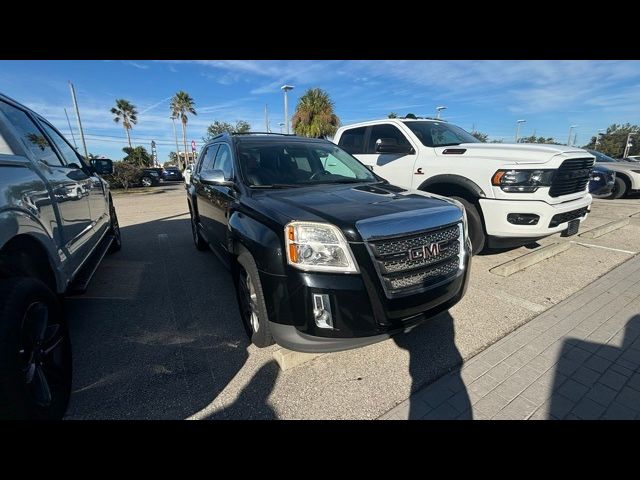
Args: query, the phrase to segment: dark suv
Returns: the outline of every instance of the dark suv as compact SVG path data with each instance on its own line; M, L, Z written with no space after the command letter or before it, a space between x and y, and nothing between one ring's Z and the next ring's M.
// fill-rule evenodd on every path
M221 134L203 148L187 190L194 242L200 251L211 247L232 272L243 323L253 343L261 348L276 343L294 350L312 352L336 351L372 344L400 331L407 331L425 319L453 306L465 294L470 266L470 245L464 208L457 201L431 194L395 187L376 175L352 156L329 141L274 134Z

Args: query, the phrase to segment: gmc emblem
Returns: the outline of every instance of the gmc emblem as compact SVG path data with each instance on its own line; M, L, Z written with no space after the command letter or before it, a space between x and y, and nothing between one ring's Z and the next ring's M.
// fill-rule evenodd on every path
M430 243L432 244L425 245L421 247L417 247L409 250L409 260L417 260L434 257L440 254L440 243Z

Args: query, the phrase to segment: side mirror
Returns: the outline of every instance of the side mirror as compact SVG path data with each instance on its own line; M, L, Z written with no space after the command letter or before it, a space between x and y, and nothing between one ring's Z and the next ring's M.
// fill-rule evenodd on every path
M112 160L108 159L92 159L91 164L96 174L101 175L109 175L113 173L113 164Z
M234 182L225 179L224 172L221 170L211 170L209 171L200 173L200 177L199 179L201 183L210 185L219 186L234 187Z
M381 138L376 140L376 147L375 149L377 153L389 153L404 154L408 154L413 152L413 148L409 145L399 145L396 139L392 138Z

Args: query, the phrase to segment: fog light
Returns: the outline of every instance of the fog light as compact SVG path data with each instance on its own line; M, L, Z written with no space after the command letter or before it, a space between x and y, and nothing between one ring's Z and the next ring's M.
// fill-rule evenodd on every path
M329 295L323 294L313 294L313 314L316 325L320 328L326 328L333 329L333 324L332 315L329 298Z
M507 221L512 224L519 225L536 225L540 219L539 215L533 214L511 213L507 215Z

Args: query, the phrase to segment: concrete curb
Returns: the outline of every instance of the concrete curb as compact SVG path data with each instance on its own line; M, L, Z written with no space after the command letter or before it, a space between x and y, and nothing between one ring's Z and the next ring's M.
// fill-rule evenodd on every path
M565 251L571 248L572 244L568 242L560 242L551 244L507 262L490 269L490 272L505 277L507 277L515 273Z
M282 371L286 371L310 361L322 355L321 353L306 353L293 351L283 348L282 348L273 352L273 357L280 367Z
M625 226L629 224L630 222L629 218L625 218L623 219L608 223L587 231L580 234L579 237L584 238L597 238L616 230Z

